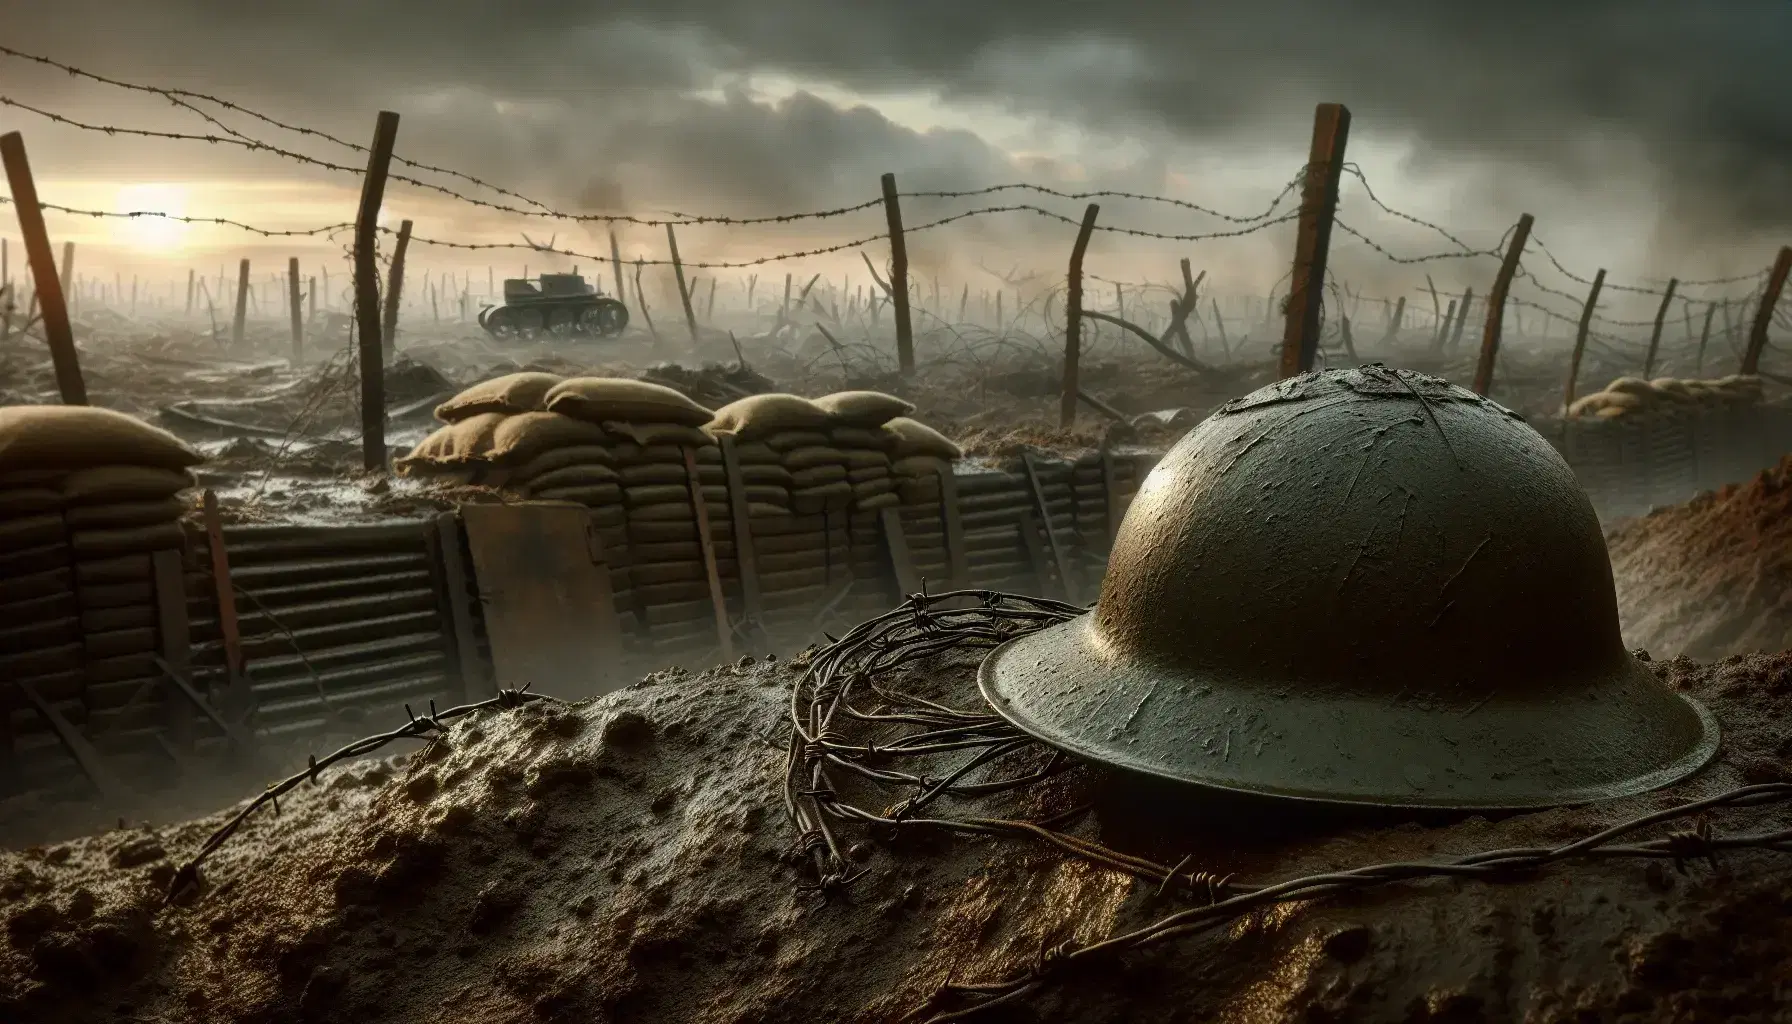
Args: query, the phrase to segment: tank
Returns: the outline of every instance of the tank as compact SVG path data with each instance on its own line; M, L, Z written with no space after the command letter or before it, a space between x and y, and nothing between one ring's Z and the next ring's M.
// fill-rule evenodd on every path
M613 337L621 334L628 324L629 316L626 306L620 300L604 296L580 274L544 274L536 279L507 279L504 283L504 303L486 307L478 316L479 325L494 337L527 339L545 336L569 338L588 337Z

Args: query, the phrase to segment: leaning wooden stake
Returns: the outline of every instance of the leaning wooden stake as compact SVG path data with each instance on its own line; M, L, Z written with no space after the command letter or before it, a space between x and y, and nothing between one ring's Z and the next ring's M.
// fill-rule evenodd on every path
M1386 332L1383 339L1383 345L1394 343L1402 324L1406 307L1406 296L1401 296L1388 322Z
M1327 258L1350 121L1349 109L1340 104L1324 103L1316 109L1309 159L1303 175L1303 194L1290 291L1286 305L1280 376L1285 379L1311 370L1318 351Z
M22 137L17 131L0 136L0 153L19 220L28 262L34 282L34 300L41 308L45 340L49 348L62 402L69 405L87 405L88 401L63 290L63 277L58 274ZM72 242L65 249L65 266L72 265Z
M692 344L698 341L698 329L690 294L677 248L674 226L669 222L666 226L670 258L675 272L675 276Z
M1674 296L1678 283L1677 278L1670 278L1652 326L1652 332L1643 367L1643 379L1652 378L1660 340L1663 331L1665 319Z
M724 661L732 661L734 657L733 632L721 583L706 501L694 450L684 446L682 453L689 495L692 503L714 617L718 643Z
M1451 331L1449 342L1449 350L1453 353L1459 348L1462 338L1466 321L1474 296L1472 287L1465 290L1464 296L1458 306L1454 325Z
M612 265L616 291L615 296L618 301L624 301L626 297L624 278L619 246L614 229L608 231Z
M1699 337L1695 367L1695 376L1702 373L1703 363L1717 307L1717 303L1708 303L1702 329Z
M398 113L383 110L378 116L355 226L354 259L354 288L359 367L364 469L371 471L386 469L384 374L379 275L376 254L379 214L399 121Z
M1475 394L1488 395L1491 386L1500 339L1507 296L1534 222L1532 214L1524 213L1519 219L1488 298L1488 307L1479 359L1474 379Z
M908 260L897 189L894 174L885 172L881 179L883 199L888 229L892 263L890 272L889 293L894 306L899 372L906 376L915 371L915 359L909 298ZM1074 394L1066 407L1074 414ZM1071 330L1075 330L1073 317Z
M1572 353L1563 406L1564 416L1575 400L1578 374L1590 328L1606 273L1605 268L1599 268L1592 284L1578 324L1575 343Z
M1757 374L1760 356L1765 347L1775 308L1786 284L1788 276L1792 271L1792 246L1781 248L1771 271L1752 325L1740 372L1746 375Z
M289 259L288 272L288 286L292 343L291 361L296 365L302 358L303 353L304 331L301 308L302 298L301 294L299 260L294 257Z
M242 259L239 264L239 273L236 291L231 336L232 347L240 347L245 339L245 329L248 299L251 291L249 280L250 264L249 259Z
M1060 408L1060 429L1067 430L1074 424L1079 384L1078 379L1080 352L1080 328L1082 319L1083 279L1083 261L1099 210L1098 204L1089 204L1082 219L1069 262L1066 297L1065 352Z
M386 293L383 299L382 360L388 364L395 355L397 326L401 308L405 260L413 222L407 219L401 221L388 271Z

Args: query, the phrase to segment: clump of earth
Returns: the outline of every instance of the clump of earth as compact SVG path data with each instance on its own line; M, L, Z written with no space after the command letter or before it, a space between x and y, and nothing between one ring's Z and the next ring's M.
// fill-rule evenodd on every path
M0 1019L12 1021L550 1021L717 1024L775 1021L897 1022L946 983L1000 978L1039 962L1042 951L1131 929L1201 897L1171 893L1040 844L917 833L852 840L863 876L846 887L819 892L783 809L785 714L802 657L688 673L669 671L585 704L533 703L471 714L412 752L333 768L253 817L204 865L203 884L162 905L176 870L234 811L160 829L127 829L0 855ZM1347 1021L1783 1021L1792 961L1792 878L1785 853L1731 850L1710 865L1617 858L1574 861L1499 880L1414 881L1265 909L1218 930L1051 977L1036 993L980 1018L996 1022ZM1154 828L1122 823L1100 806L1068 829L1142 856L1259 882L1384 861L1442 859L1492 848L1560 844L1646 812L1750 783L1792 780L1792 655L1654 663L1666 684L1701 697L1724 724L1724 749L1711 767L1673 789L1600 806L1450 822L1304 822L1289 810L1273 828L1204 817L1199 805L1159 803ZM972 706L976 651L919 662L879 682L932 699ZM1079 769L981 808L986 813L1040 820L1099 793L1093 771ZM1770 805L1713 816L1715 835L1789 827L1792 810Z

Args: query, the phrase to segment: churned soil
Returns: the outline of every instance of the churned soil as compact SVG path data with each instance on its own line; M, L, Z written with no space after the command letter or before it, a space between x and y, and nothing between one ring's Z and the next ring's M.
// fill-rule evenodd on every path
M1792 455L1751 479L1617 525L1608 536L1626 644L1666 657L1682 654L1704 661L1732 654L1792 649Z
M764 662L692 675L669 671L590 703L482 711L415 753L337 768L253 819L210 862L193 898L160 906L177 860L192 853L225 815L154 830L121 830L0 856L0 1021L560 1021L665 1024L898 1021L944 983L1007 976L1063 941L1089 942L1163 916L1181 898L1037 844L931 837L863 847L864 878L828 897L813 891L782 806L782 725L796 663ZM1412 881L1253 914L1226 928L1055 976L1043 989L984 1018L998 1022L1347 1021L1783 1021L1792 991L1792 877L1785 854L1740 850L1709 864L1610 859L1567 863L1500 881ZM1704 698L1727 729L1719 761L1675 789L1597 807L1445 823L1249 826L1160 803L1158 823L1182 825L1174 843L1094 818L1078 830L1139 854L1261 882L1388 860L1446 858L1491 848L1558 844L1679 800L1792 776L1792 655L1654 663L1665 682ZM1081 800L1092 783L1076 770L996 811L1039 816ZM1716 835L1786 827L1792 809L1765 807L1714 815ZM969 657L919 669L963 706L975 698Z

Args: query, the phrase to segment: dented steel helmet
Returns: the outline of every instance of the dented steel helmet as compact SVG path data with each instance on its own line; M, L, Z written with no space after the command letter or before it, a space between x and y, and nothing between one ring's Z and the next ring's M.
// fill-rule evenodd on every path
M981 691L1002 716L1044 742L1094 762L1215 790L1335 804L1458 810L1522 809L1616 798L1673 783L1704 766L1718 747L1718 725L1702 705L1669 689L1621 643L1611 568L1599 521L1568 465L1519 415L1436 377L1374 365L1289 378L1225 405L1176 444L1144 482L1119 530L1096 607L1078 618L1010 641L992 652L979 669Z

